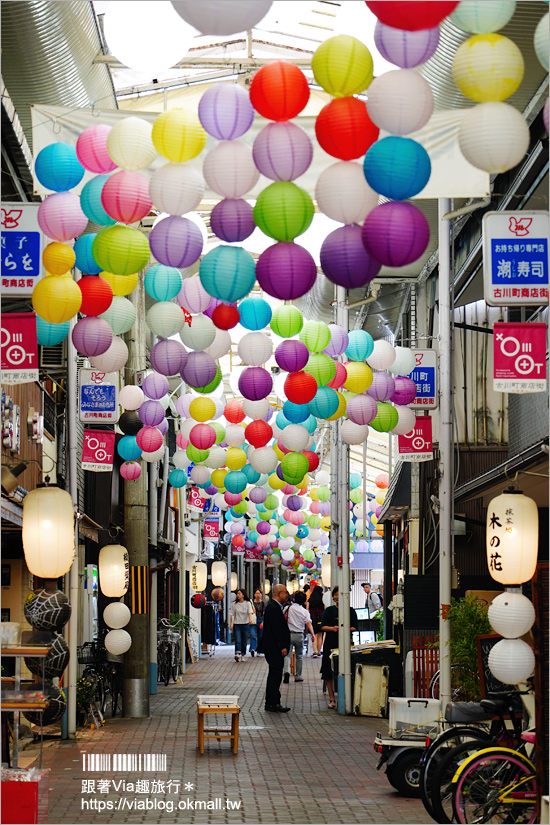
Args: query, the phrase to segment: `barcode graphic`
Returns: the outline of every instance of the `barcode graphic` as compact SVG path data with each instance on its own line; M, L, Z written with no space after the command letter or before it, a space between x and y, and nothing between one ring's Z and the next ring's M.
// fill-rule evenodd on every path
M162 772L167 770L167 754L102 754L88 753L82 755L84 771L105 772L112 771L129 772L133 771L158 772Z

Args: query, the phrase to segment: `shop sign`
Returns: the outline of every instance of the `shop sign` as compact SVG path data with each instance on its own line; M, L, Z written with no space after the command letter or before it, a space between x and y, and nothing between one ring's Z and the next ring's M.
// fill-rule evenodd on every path
M413 350L415 358L415 366L409 377L415 382L417 391L416 397L409 407L419 409L429 409L436 408L438 404L437 371L437 354L435 350L431 349L427 350Z
M416 420L415 424L412 430L405 435L398 435L398 449L400 458L404 461L415 462L421 462L431 460L433 456L432 427L432 418L429 416L419 416Z
M81 369L79 373L79 421L86 423L116 423L119 417L118 396L119 373L107 373L96 370Z
M204 521L204 538L208 540L217 540L219 537L219 519L212 520L208 519Z
M265 558L263 554L262 549L258 547L251 548L245 548L244 556L245 560L250 561L259 561Z
M548 236L549 232L548 212L540 211L494 211L483 215L483 250L484 296L487 303L492 306L509 306L513 305L528 306L548 304L549 292Z
M38 351L36 321L36 315L32 313L3 313L1 324L1 359L2 383L12 385L38 381L39 376L38 365Z
M521 394L546 391L546 345L547 331L545 323L504 323L496 322L494 326L494 374L493 387L495 391L516 394Z
M191 487L189 491L189 496L188 503L189 507L199 511L203 512L207 500L201 496L198 487Z
M4 297L30 296L36 284L44 274L42 262L42 253L45 246L45 239L40 229L37 218L39 203L9 203L3 202L1 208L2 293Z
M82 461L82 469L95 472L101 472L112 471L113 467L113 459L115 447L115 433L104 430L85 430L83 438Z
M208 498L206 502L204 509L204 514L208 513L213 516L219 516L220 510L218 506L214 504L213 498Z

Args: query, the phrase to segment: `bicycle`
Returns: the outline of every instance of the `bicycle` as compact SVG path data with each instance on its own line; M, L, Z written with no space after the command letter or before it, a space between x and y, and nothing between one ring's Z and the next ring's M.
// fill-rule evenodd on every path
M163 626L157 632L157 663L158 669L157 676L157 680L167 686L171 677L175 683L180 675L182 670L181 661L181 644L182 634L177 630L178 626L183 625L181 620L172 625L165 619L161 619L159 623Z
M92 700L99 710L101 716L105 717L108 696L110 696L110 703L111 717L115 717L119 706L119 697L122 697L123 681L123 665L115 661L109 661L103 639L99 639L96 641L87 643L77 648L78 663L87 665L84 670L82 676L92 681Z

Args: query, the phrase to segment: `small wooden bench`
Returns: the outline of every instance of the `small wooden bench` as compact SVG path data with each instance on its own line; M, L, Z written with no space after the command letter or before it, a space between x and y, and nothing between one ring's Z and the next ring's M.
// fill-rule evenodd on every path
M220 742L222 738L230 739L234 755L238 753L238 740L240 707L238 703L239 695L198 695L197 700L198 724L198 746L201 754L204 754L204 740L208 738L215 738ZM205 714L231 714L231 728L205 728Z

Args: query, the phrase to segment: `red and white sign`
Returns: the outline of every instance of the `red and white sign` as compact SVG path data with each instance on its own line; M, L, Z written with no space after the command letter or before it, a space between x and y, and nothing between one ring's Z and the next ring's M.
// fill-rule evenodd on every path
M493 387L495 391L516 394L521 394L546 391L546 363L547 329L544 323L498 323L494 323L494 376Z
M410 432L405 435L398 435L398 445L400 458L405 461L416 462L430 461L433 457L432 426L432 418L429 416L419 416L416 420L414 427Z
M262 552L262 549L258 547L252 548L245 548L245 553L244 558L248 561L257 561L261 560L265 557Z
M85 430L84 435L82 455L82 469L97 472L103 472L112 471L115 446L115 433L104 430Z
M206 503L206 499L201 496L198 487L191 487L189 493L188 505L196 510L203 511Z
M37 381L39 377L38 362L38 352L36 322L36 315L32 313L3 313L1 323L1 357L2 383L11 385Z
M217 540L219 537L219 519L214 520L204 520L204 538L207 539Z

